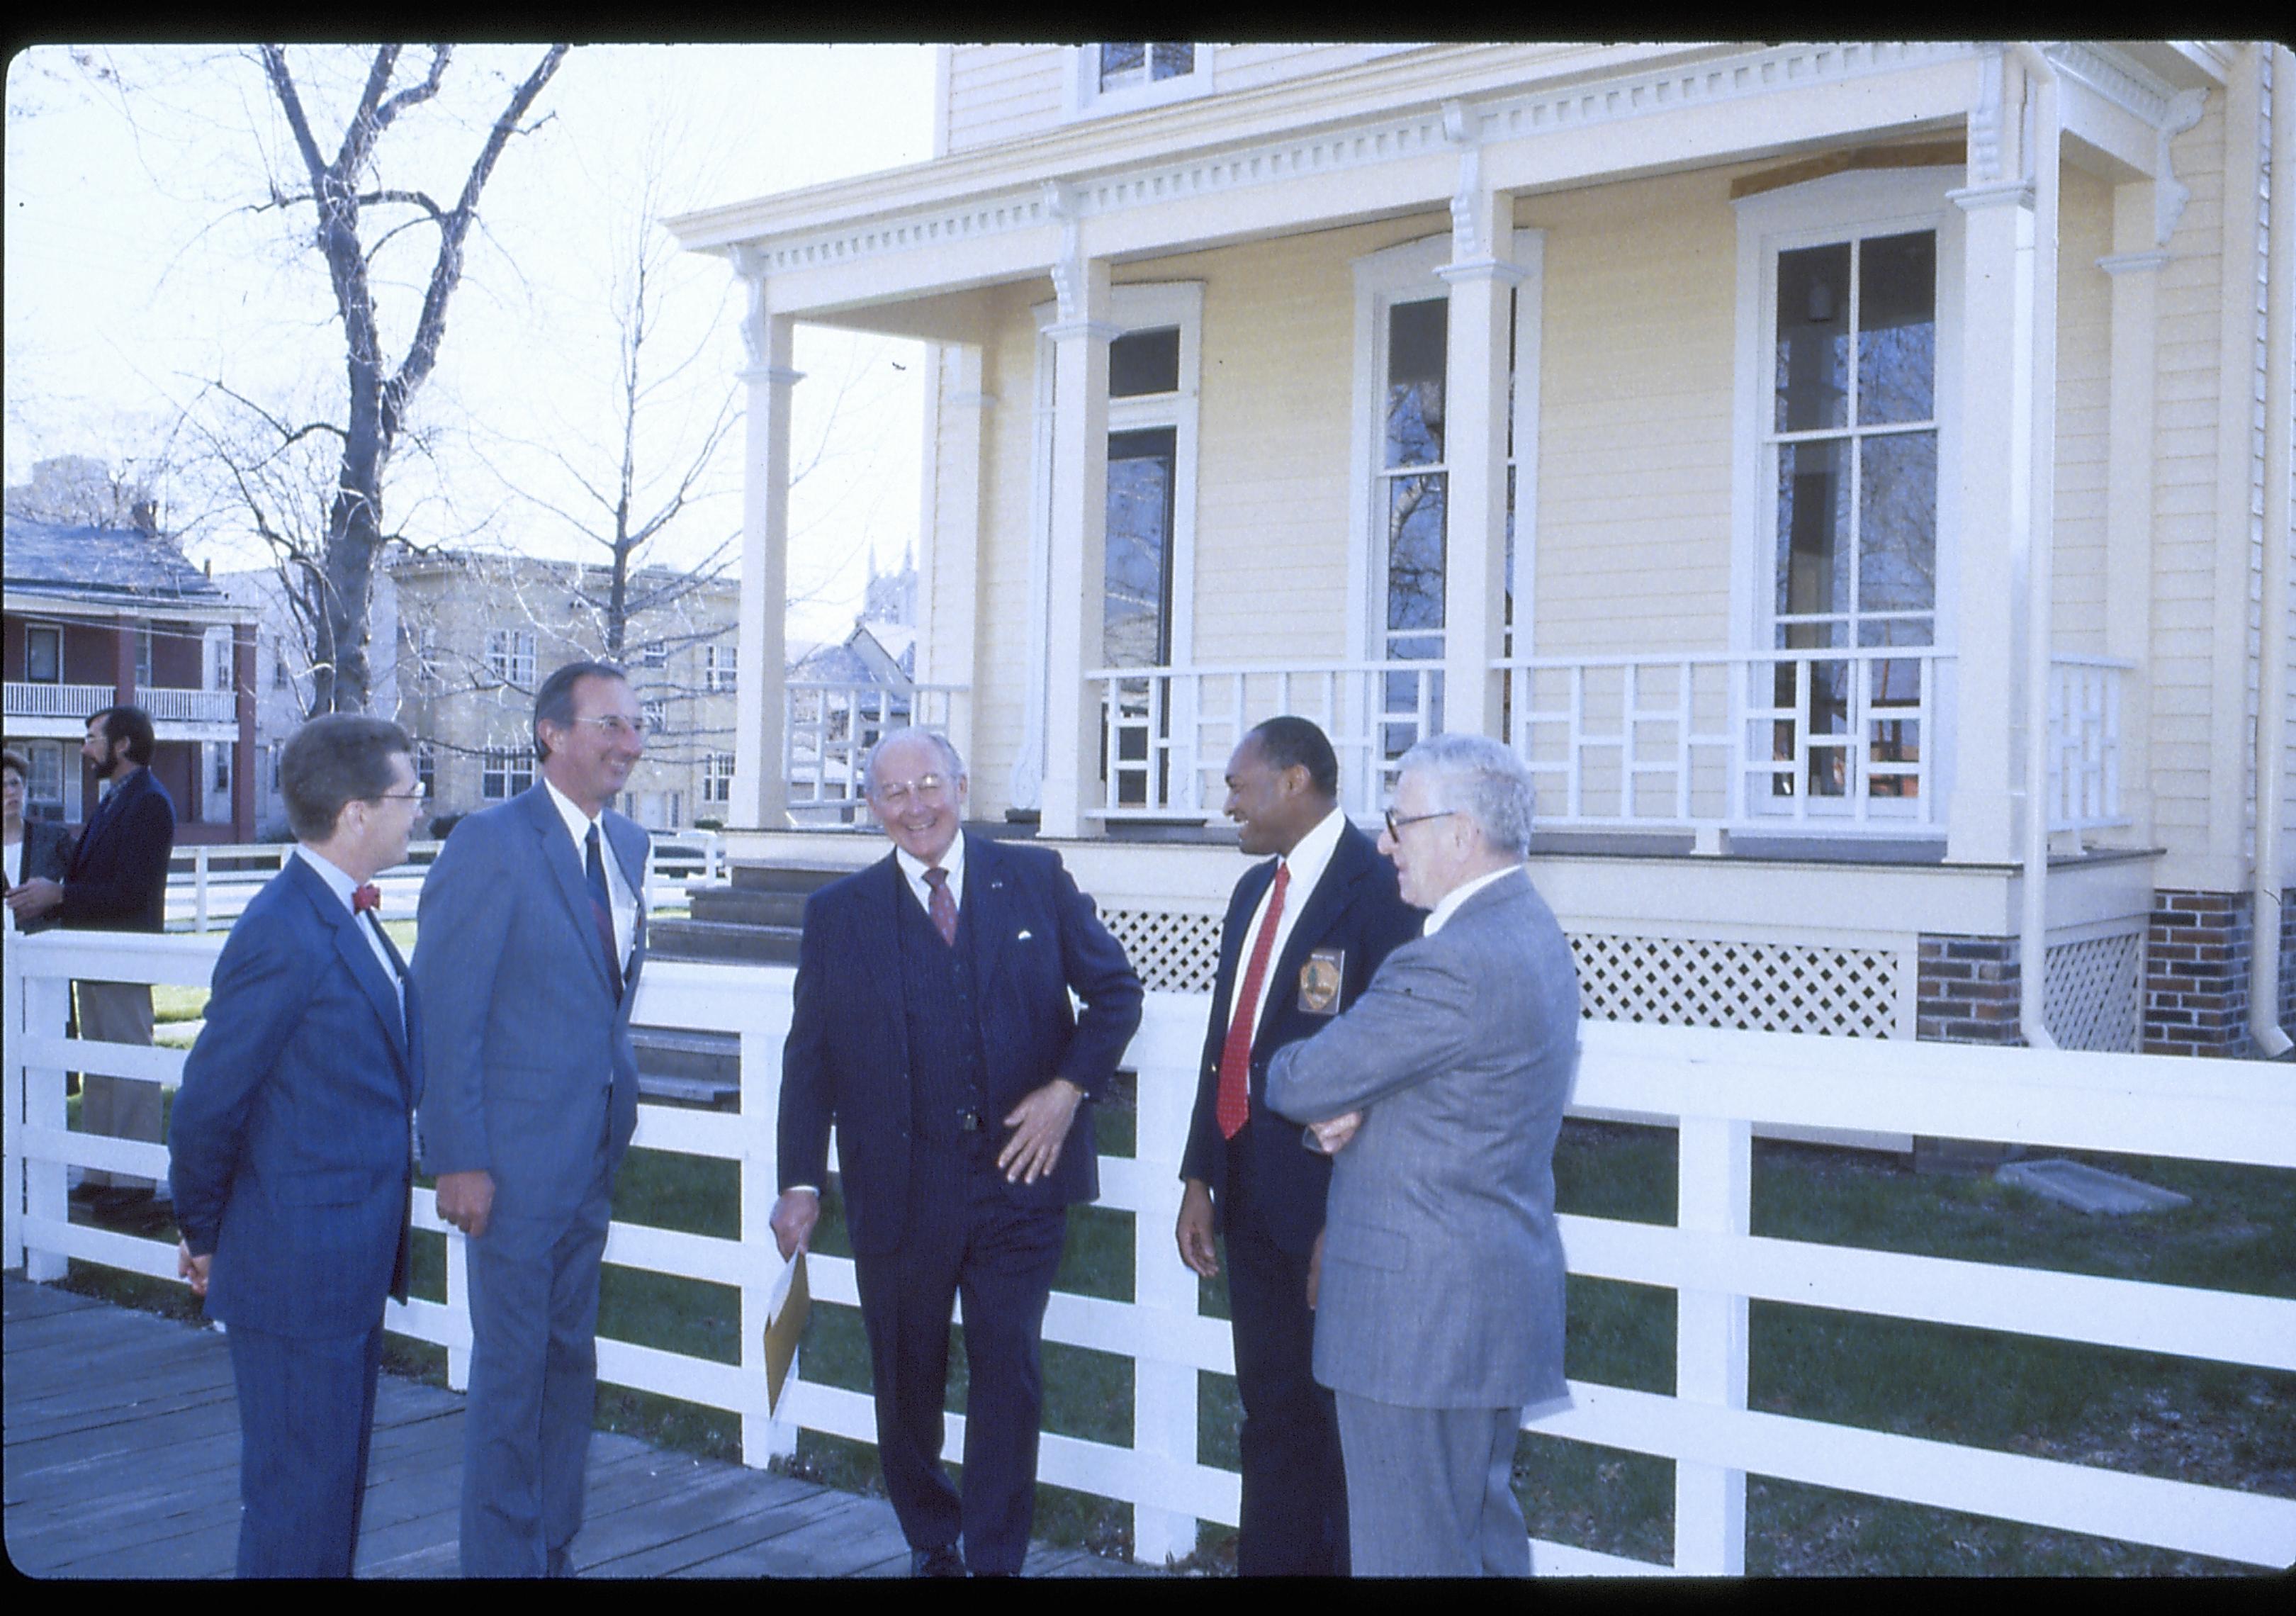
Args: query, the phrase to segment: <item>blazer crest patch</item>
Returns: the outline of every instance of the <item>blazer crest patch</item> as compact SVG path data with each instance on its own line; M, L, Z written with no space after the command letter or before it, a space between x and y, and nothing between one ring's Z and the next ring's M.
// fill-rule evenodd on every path
M1337 947L1324 947L1314 949L1300 971L1298 1008L1304 1013L1329 1016L1338 1013L1344 972L1345 949Z

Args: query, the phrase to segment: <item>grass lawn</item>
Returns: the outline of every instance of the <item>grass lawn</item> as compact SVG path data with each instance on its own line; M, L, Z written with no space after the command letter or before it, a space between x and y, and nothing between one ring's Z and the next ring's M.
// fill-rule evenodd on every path
M2198 1361L1759 1301L1750 1308L1751 1407L1776 1413L2296 1498L2296 1376ZM1751 1217L1757 1235L2256 1293L2296 1296L2296 1174L2160 1159L2078 1157L2191 1197L2187 1207L2131 1218L2089 1217L1988 1178L1915 1175L1896 1157L1757 1141ZM1746 1570L1754 1575L2206 1574L2244 1567L1757 1477L1748 1481ZM1516 1454L1516 1487L1535 1535L1649 1562L1671 1560L1672 1464L1661 1458L1525 1434ZM1574 1378L1666 1394L1673 1388L1675 1301L1672 1292L1575 1276L1570 1282L1566 1371ZM1675 1135L1669 1129L1570 1122L1556 1153L1558 1204L1562 1211L1664 1224L1675 1218ZM730 1288L608 1267L603 1284L600 1333L729 1363L738 1361L738 1296ZM731 1238L738 1228L734 1164L640 1150L631 1152L616 1187L617 1218ZM1129 1365L1106 1354L1047 1344L1046 1428L1103 1442L1127 1443L1133 1413ZM737 1416L653 1395L602 1386L598 1423L689 1451L738 1459ZM1084 1208L1072 1216L1061 1288L1128 1300L1133 1216ZM1129 1552L1129 1508L1048 1486L1040 1489L1037 1535L1112 1553ZM866 1393L868 1360L857 1309L817 1303L804 1352L808 1377ZM853 1491L880 1489L872 1447L804 1432L795 1464L800 1472ZM1199 1448L1207 1463L1234 1468L1238 1408L1230 1378L1201 1374ZM182 1289L74 1264L75 1286L190 1317ZM417 1235L415 1291L443 1299L444 1237ZM443 1350L392 1339L392 1367L443 1380ZM1101 1149L1131 1155L1133 1116L1116 1104L1101 1108ZM824 1254L849 1254L837 1197L830 1197L816 1244ZM204 993L162 988L162 1021L195 1021ZM1232 1565L1233 1533L1209 1528L1196 1563ZM948 1407L964 1411L967 1381L960 1328L955 1333ZM1226 1317L1224 1280L1201 1282L1201 1311ZM163 1217L144 1231L172 1236Z

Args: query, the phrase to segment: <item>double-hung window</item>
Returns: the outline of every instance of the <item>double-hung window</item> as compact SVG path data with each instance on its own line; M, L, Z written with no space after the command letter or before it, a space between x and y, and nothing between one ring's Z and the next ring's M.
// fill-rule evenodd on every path
M1916 172L1847 174L1741 202L1741 312L1757 332L1742 397L1742 471L1755 648L1772 655L1754 667L1749 686L1748 810L1844 812L1854 800L1909 812L1913 800L1939 792L1942 704L1928 659L1874 654L1939 646L1950 525L1948 500L1959 233L1942 179Z

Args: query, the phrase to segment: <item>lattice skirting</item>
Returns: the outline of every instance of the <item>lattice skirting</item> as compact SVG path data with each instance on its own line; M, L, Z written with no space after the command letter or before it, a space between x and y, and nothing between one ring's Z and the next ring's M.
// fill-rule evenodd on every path
M1103 912L1102 921L1124 948L1144 987L1151 990L1210 993L1216 984L1223 919L1222 915L1113 908Z
M2144 986L2144 931L2140 922L2124 931L2052 945L2046 948L2046 1013L2050 1032L2062 1048L2109 1052L2138 1051Z
M1582 987L1582 1012L1590 1018L1848 1037L1908 1038L1914 1029L1901 1019L1913 951L1883 944L1813 944L1577 932L1569 936ZM2047 1014L2054 1034L2066 1048L2126 1051L2136 1048L2144 983L2144 934L2141 923L2115 932L2054 944L2048 949ZM1112 907L1102 916L1151 990L1210 992L1217 974L1223 918L1217 915Z
M1902 950L1881 945L1812 945L1573 932L1570 937L1580 979L1583 1011L1590 1018L1857 1037L1907 1036L1900 1028L1900 973L1907 968Z

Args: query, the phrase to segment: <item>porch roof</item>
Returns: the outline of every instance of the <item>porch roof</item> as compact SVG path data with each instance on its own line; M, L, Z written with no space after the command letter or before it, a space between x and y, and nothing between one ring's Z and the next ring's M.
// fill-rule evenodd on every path
M666 221L684 247L731 256L745 277L771 283L772 312L928 338L967 339L962 307L932 307L931 299L1046 274L1070 251L1120 262L1450 205L1464 153L1480 153L1486 185L1518 193L1956 128L1978 101L1977 63L1998 47L1964 41L1761 45L1734 43L1424 46L1346 69L1026 135L930 161L690 213ZM2214 56L2198 47L2069 42L2046 47L2054 66L2079 89L2067 104L2067 160L2123 177L2153 167L2157 133L2184 78L2206 76Z

